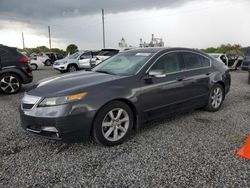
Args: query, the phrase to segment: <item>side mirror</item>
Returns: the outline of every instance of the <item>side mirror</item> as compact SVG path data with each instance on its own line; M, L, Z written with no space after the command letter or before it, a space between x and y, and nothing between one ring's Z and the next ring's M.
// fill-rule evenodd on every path
M148 76L151 77L161 78L166 77L166 74L163 73L163 70L151 70L148 72Z

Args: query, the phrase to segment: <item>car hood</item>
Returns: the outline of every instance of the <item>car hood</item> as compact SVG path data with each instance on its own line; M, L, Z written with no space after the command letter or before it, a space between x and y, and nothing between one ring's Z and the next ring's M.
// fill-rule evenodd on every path
M38 83L31 87L27 93L27 94L37 96L46 97L59 96L63 96L77 92L79 92L83 91L88 87L100 84L106 82L121 78L119 77L121 76L117 76L101 73L85 71L78 71L80 72L76 72L67 74L60 76L53 77L39 81Z

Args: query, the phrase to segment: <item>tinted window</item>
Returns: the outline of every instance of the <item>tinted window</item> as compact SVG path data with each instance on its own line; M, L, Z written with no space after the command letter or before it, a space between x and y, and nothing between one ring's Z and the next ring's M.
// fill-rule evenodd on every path
M7 52L1 49L0 50L0 56L6 53Z
M163 56L152 66L151 70L162 71L163 74L178 72L182 70L183 68L179 60L178 53L171 53Z
M195 69L199 68L206 67L210 66L210 61L209 59L197 54L193 53L183 52L183 57L186 67L186 69L190 70L191 69Z
M96 51L92 52L93 57L97 56L100 52L101 51Z
M115 55L120 51L114 50L102 50L99 54L99 56L111 56Z
M57 54L57 58L59 59L63 59L63 55L61 54Z
M91 52L85 52L87 53L83 53L80 58L81 59L88 59L92 57Z

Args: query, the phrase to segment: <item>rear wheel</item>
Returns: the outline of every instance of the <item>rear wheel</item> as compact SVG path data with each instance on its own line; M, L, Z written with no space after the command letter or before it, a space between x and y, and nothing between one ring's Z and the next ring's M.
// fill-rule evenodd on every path
M0 91L6 94L13 94L18 92L21 88L22 84L20 79L17 75L10 73L6 73L8 74L5 74L1 76L0 77Z
M210 92L207 107L206 105L205 109L211 112L215 112L219 110L221 107L222 106L225 94L225 92L223 86L220 84L215 84L212 88Z
M51 60L46 60L45 63L46 66L51 66L52 63Z
M100 143L104 145L111 146L117 145L123 143L126 138L129 134L133 126L133 114L129 106L119 101L114 101L103 107L97 115L94 121L93 130L93 136L96 142Z
M31 64L32 71L33 70L37 70L38 66L35 64Z

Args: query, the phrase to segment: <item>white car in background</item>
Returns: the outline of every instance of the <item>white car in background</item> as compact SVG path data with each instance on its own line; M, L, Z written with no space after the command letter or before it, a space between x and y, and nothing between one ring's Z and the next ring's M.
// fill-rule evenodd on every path
M235 56L230 58L230 60L227 56L227 55L220 53L209 53L209 55L213 57L219 61L219 62L223 63L230 69L236 70L241 67L243 61L243 57L239 56Z
M30 65L33 71L34 70L40 69L45 66L44 65L44 64L42 60L38 57L33 57L31 58L30 59Z
M110 57L115 55L119 53L119 50L117 49L102 49L98 55L96 57L96 65L109 58Z
M228 58L225 54L217 53L209 53L209 55L213 57L219 61L219 62L224 63L227 67L228 65Z
M48 64L49 61L50 63L50 59L45 53L41 52L39 53L33 53L30 55L30 59L37 58L37 60L42 61L42 62L44 65Z
M80 69L89 69L96 65L96 55L99 54L99 51L79 51L63 59L58 60L54 62L53 67L56 70L60 71L61 73L66 72L72 72L76 71Z

